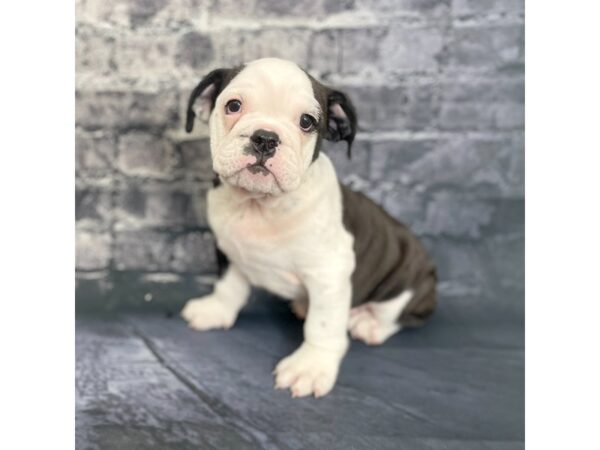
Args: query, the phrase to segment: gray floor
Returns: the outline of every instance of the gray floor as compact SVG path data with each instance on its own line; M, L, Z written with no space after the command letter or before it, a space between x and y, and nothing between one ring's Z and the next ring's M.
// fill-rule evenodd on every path
M276 362L300 344L302 325L282 303L261 293L240 317L233 330L200 333L191 330L176 316L154 314L82 315L77 318L77 449L235 449L258 448L289 449L474 449L524 449L524 335L522 311L497 308L499 304L523 304L518 298L510 301L442 298L437 314L425 328L399 333L381 347L370 347L354 342L343 364L336 387L330 395L321 399L292 399L287 392L274 390L271 372ZM515 297L523 294L503 293Z

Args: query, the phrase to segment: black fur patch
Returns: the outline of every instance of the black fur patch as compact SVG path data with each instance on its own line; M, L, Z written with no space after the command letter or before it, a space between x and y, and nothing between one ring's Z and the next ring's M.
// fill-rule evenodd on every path
M196 115L193 109L193 106L198 97L211 85L215 85L215 90L211 97L211 112L214 107L216 99L223 90L231 81L236 76L240 73L244 66L239 66L232 68L222 68L214 70L204 77L194 89L190 95L187 108L185 129L187 133L192 132Z
M436 306L436 269L418 238L403 224L394 219L382 208L363 194L351 190L345 186L341 185L344 227L355 237L353 246L356 266L351 278L353 289L352 305L356 306L366 302L377 302L392 299L408 289L413 290L413 297L398 318L399 323L406 327L420 326L432 314Z
M321 143L322 139L333 141L345 140L347 144L347 152L348 158L351 158L351 149L357 130L357 116L355 108L348 96L342 92L331 88L322 84L305 71L311 82L315 98L318 102L321 108L322 114L317 125L318 137L313 156L313 162L317 158L320 151ZM334 104L338 104L342 109L346 115L345 119L332 114L331 108Z

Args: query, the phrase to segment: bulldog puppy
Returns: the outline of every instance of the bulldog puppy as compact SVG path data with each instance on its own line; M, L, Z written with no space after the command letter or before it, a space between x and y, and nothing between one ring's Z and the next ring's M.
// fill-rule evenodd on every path
M279 362L274 371L276 388L290 388L293 397L326 395L333 387L349 343L347 334L370 345L380 344L404 327L418 326L434 311L436 300L436 273L422 246L407 228L362 194L354 192L339 183L331 160L319 150L322 139L347 142L349 156L357 125L355 109L346 94L321 84L291 61L270 58L258 60L236 68L215 70L202 79L189 98L186 129L190 133L197 117L209 121L213 167L219 181L207 196L208 222L216 238L221 262L229 262L211 295L188 301L181 314L192 328L199 330L230 328L248 299L252 285L262 287L291 302L295 313L304 319L304 341L296 351Z

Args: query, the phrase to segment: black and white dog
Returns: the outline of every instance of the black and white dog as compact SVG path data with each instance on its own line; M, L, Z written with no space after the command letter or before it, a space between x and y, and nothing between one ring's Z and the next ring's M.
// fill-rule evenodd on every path
M323 396L333 389L341 362L348 348L348 329L353 338L372 344L380 344L402 328L420 325L435 310L436 273L422 246L406 227L392 218L366 197L339 184L331 159L319 151L322 139L346 141L349 153L357 128L356 111L346 94L321 84L292 62L268 57L236 68L215 70L206 76L192 92L188 105L186 130L190 132L197 117L209 121L212 161L220 182L207 194L208 221L216 237L218 248L228 261L228 266L209 296L188 301L182 312L183 318L196 330L230 328L248 299L251 285L262 287L291 301L294 312L304 320L304 341L296 351L281 361L275 368L275 388L289 388L295 398L308 395Z

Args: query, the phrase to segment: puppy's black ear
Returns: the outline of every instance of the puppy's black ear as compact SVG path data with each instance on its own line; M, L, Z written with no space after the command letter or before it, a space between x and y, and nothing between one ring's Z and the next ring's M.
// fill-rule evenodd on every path
M351 101L347 95L342 92L335 90L329 90L327 100L328 105L327 118L327 131L324 138L333 141L343 140L347 142L347 153L349 159L351 156L351 149L357 130L357 118L356 111Z
M241 69L241 67L237 67L232 69L226 68L222 68L214 70L204 77L193 90L189 98L187 108L185 129L189 134L193 129L194 121L197 116L202 120L207 122L211 112L214 107L216 99L221 92L226 86Z

